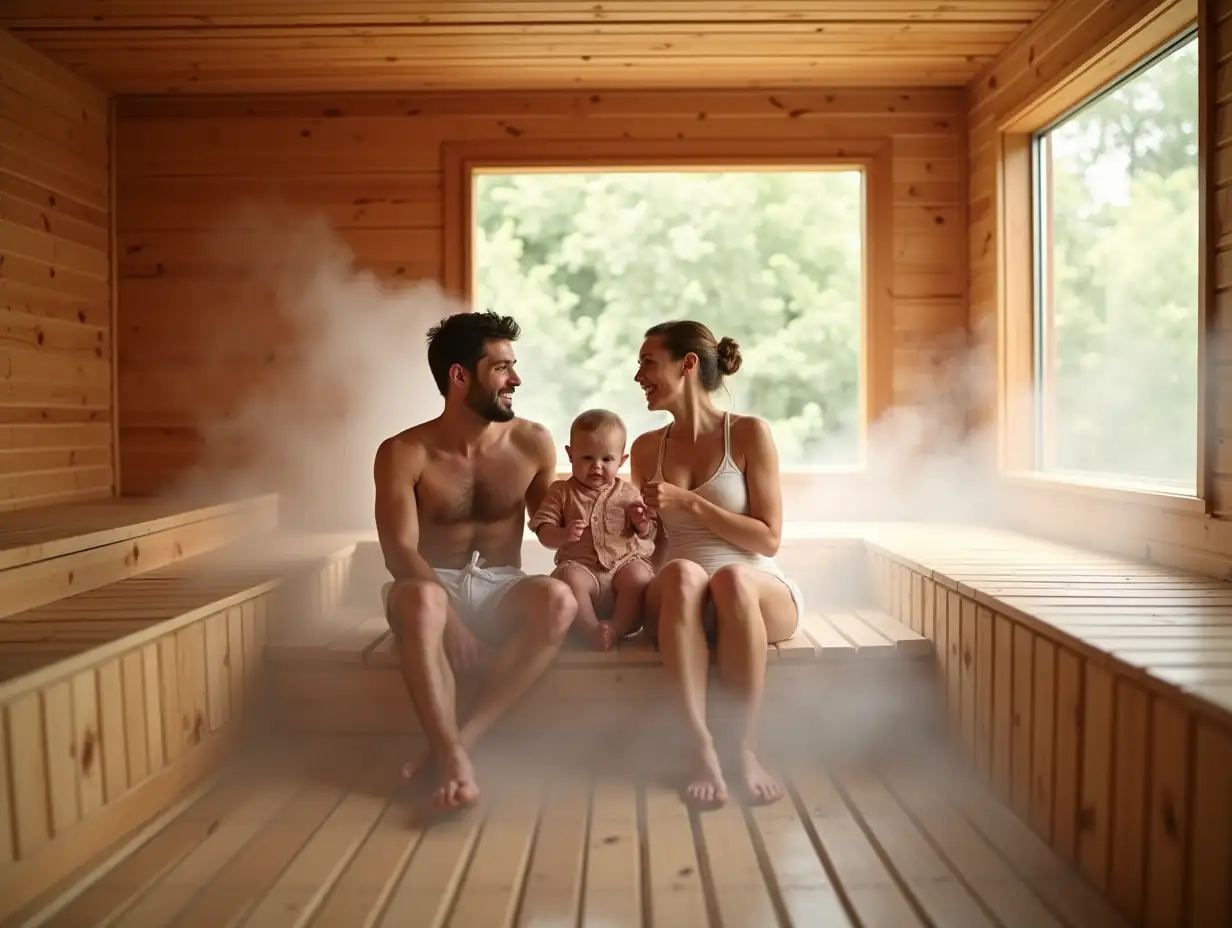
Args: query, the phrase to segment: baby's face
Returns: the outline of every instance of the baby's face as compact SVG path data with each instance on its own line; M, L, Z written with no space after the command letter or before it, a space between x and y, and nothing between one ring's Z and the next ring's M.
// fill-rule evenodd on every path
M628 457L624 452L624 437L621 430L616 428L604 428L591 432L580 432L575 436L572 444L565 447L571 461L574 478L588 487L596 489L612 484L616 478L618 469Z

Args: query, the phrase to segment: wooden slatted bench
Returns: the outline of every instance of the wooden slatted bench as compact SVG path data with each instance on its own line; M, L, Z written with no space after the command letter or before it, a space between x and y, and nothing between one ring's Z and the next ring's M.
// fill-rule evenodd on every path
M1204 576L1001 531L967 526L881 525L864 527L874 599L884 611L935 642L951 730L968 762L1042 839L1070 860L1132 920L1153 912L1226 912L1227 875L1232 850L1232 585Z
M123 498L92 503L47 506L0 514L0 617L11 615L206 552L255 533L271 531L278 525L278 496L262 495L228 502L198 503Z
M289 625L272 632L265 654L271 669L272 701L280 723L296 731L373 732L415 731L416 725L399 671L396 643L378 606L349 604L314 625ZM916 664L921 675L931 670L933 643L876 608L858 608L808 614L794 638L769 646L768 695L803 684L838 689L860 679L868 683L902 676L903 663ZM526 715L540 720L546 711L559 721L597 722L592 710L603 703L627 706L629 698L644 699L651 709L657 699L668 699L660 655L643 635L637 634L623 641L609 653L596 653L570 643L532 695ZM877 667L887 667L887 674L877 675ZM585 716L576 714L581 705L587 707Z
M289 536L267 533L248 537L214 550L0 618L0 901L0 915L152 815L231 752L260 698L262 656L267 623L274 614L309 623L339 604L356 541L351 535Z

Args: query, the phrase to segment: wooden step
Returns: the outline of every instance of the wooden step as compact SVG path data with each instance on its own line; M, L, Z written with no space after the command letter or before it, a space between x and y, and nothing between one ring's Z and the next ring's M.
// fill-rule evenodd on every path
M313 623L284 627L272 635L265 654L269 662L271 707L281 724L296 731L415 731L415 723L400 672L397 645L381 613L362 606L347 606ZM932 643L876 609L810 614L794 638L769 646L767 693L785 693L797 687L839 688L849 685L845 700L868 688L893 688L896 675L914 681L931 675ZM612 651L598 654L572 642L566 645L536 689L534 715L552 704L568 718L593 720L593 709L604 704L620 706L635 701L654 713L674 700L660 654L640 632L620 642ZM474 677L458 681L462 697L471 692L477 681ZM575 714L585 706L585 716Z
M135 499L45 507L0 514L0 617L5 617L134 576L222 547L245 537L272 531L278 523L278 496L264 495L216 504L172 503Z
M160 811L230 753L262 695L263 648L274 618L309 622L340 604L353 541L344 536L289 537L272 534L251 538L0 620L0 721L0 917Z

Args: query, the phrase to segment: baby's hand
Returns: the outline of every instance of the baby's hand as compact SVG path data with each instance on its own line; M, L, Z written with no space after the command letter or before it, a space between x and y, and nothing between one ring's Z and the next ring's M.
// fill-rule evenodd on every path
M650 520L647 514L647 510L643 502L638 501L629 505L628 512L629 517L633 525L639 533L644 533L650 524Z
M587 525L586 520L572 520L564 525L568 540L572 542L580 540Z

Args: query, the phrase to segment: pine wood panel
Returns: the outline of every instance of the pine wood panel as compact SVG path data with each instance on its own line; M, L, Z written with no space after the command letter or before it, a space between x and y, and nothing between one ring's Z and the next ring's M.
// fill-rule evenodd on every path
M510 93L122 100L118 117L118 235L120 242L120 420L124 490L129 493L155 492L204 458L203 421L233 420L258 395L316 397L293 407L287 416L302 420L302 434L319 436L320 473L354 487L370 485L370 455L338 440L350 383L317 376L300 391L311 340L327 337L275 308L267 290L253 282L254 254L268 267L302 258L296 248L273 247L258 213L238 209L243 197L255 196L295 211L321 211L355 256L355 265L391 282L443 278L454 252L445 237L445 214L464 206L445 200L442 145L498 143L507 155L558 144L571 146L652 145L667 158L676 144L704 148L710 158L777 145L805 150L822 137L831 146L859 138L887 150L892 198L878 229L886 254L893 319L872 320L887 334L893 371L873 371L900 400L927 388L945 336L965 323L964 97L960 90L865 90L685 93ZM348 500L342 524L369 524L371 505ZM217 443L211 453L243 462L252 450Z
M4 32L0 32L0 511L109 496L114 490L113 373L110 105L106 94Z
M290 621L273 626L266 655L272 669L271 690L280 722L294 730L349 732L415 731L416 723L400 676L398 649L380 605L369 605L376 591L359 580L344 601L325 593L322 601L335 601L339 607L329 611L310 610L320 618L315 622ZM859 606L808 613L794 638L767 646L772 693L823 682L828 687L841 688L840 678L854 685L872 680L888 685L888 679L900 673L913 680L925 675L933 652L931 641L880 610ZM556 660L528 706L519 709L510 724L522 718L537 720L553 707L578 707L578 700L646 700L648 708L658 699L670 698L659 652L641 632L623 640L609 652L597 653L571 641ZM476 679L461 681L461 690L468 693ZM370 709L379 703L392 711L375 713ZM633 691L617 699L616 692ZM620 714L628 719L627 704Z
M869 530L869 563L877 603L914 630L926 630L929 615L941 660L940 692L947 703L952 736L999 799L1136 924L1195 926L1226 923L1232 916L1224 864L1232 854L1232 824L1226 796L1232 759L1232 587L1203 577L1004 533L970 529L880 530ZM983 688L954 685L955 678L991 674L1003 685ZM907 602L894 594L904 579L921 594ZM989 615L989 622L966 623L966 615ZM987 726L963 724L967 718L990 720ZM1003 640L1013 640L1008 653L997 650Z
M339 536L310 537L254 535L249 539L0 620L0 735L1 779L9 785L0 795L0 919L26 903L107 846L165 810L230 752L261 696L267 627L271 621L307 622L339 607L346 586L354 540Z
M28 509L0 516L0 617L8 616L164 566L177 560L198 555L250 535L273 531L278 521L278 497L268 496L240 502L198 508L147 501L118 500L95 504L73 504Z
M542 90L570 86L618 88L701 87L963 85L1048 6L1048 0L876 0L870 3L779 0L710 3L619 0L598 5L580 0L550 3L444 2L344 3L213 3L207 19L190 5L62 0L8 3L0 20L31 44L116 93L303 92L491 88Z

